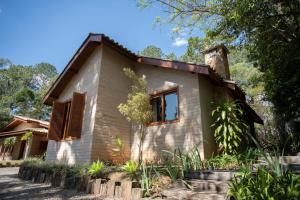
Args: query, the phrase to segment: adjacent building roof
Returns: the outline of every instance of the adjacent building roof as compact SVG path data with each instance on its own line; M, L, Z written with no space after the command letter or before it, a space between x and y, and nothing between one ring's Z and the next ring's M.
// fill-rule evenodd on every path
M15 136L24 134L29 131L30 131L35 135L42 135L47 136L48 130L49 129L43 128L25 128L25 129L13 131L6 131L0 132L0 138L3 137L11 136Z
M40 127L49 129L49 123L48 121L40 120L32 118L21 116L16 116L18 115L14 116L11 120L4 128L4 130L10 130L22 123L37 123Z
M87 37L54 83L43 98L43 103L48 105L52 105L53 101L58 98L60 94L64 89L73 76L78 72L80 68L88 57L92 54L93 50L99 45L103 44L109 46L124 55L136 62L139 63L156 66L164 68L184 71L203 75L216 85L228 88L232 93L235 97L245 102L245 95L241 89L233 82L229 82L223 81L221 77L207 65L203 64L199 65L200 64L189 63L178 61L174 61L162 59L153 58L142 56L137 55L115 41L111 39L107 36L103 34L98 34L90 33ZM261 119L250 106L249 109L253 110L251 116L255 122L262 123Z

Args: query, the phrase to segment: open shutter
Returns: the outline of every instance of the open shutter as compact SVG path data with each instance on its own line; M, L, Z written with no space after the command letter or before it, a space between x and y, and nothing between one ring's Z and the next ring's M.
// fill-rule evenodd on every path
M85 94L82 94L74 92L73 94L73 98L71 104L69 119L67 130L66 137L71 137L80 138L81 134L83 118L84 113L85 101Z
M54 140L58 141L58 140L62 139L63 129L63 125L65 116L65 103L56 102L56 100L53 104L53 108L51 117L49 130L48 133L48 139L50 140Z

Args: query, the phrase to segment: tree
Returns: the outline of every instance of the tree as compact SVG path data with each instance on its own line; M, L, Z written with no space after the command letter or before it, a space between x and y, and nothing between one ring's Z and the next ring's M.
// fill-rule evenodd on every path
M257 104L261 101L265 99L265 92L263 78L263 73L259 71L259 69L254 67L253 64L249 63L236 63L235 65L231 66L230 67L230 71L231 77L237 84L237 85L241 87L246 94L247 102L253 105Z
M160 48L153 45L150 45L148 46L142 50L139 54L143 56L157 58L163 58L164 55L161 49Z
M57 72L54 66L46 63L41 63L34 66L15 65L10 62L6 62L5 67L0 67L0 129L8 122L10 117L17 114L35 118L45 120L49 118L50 110L51 108L42 104L42 98L45 93L52 83L57 76Z
M206 43L202 38L198 37L190 37L188 40L188 44L186 52L181 56L181 60L182 60L185 62L187 62L199 64L203 64L204 62L204 56L202 52L206 47Z
M169 60L173 60L171 61L176 60L178 59L175 53L171 52L171 53L165 55L164 58Z
M134 71L129 68L124 68L123 70L125 75L132 81L131 91L129 92L127 102L125 103L121 103L118 107L121 114L125 116L128 121L134 123L138 126L139 132L139 164L141 164L143 157L142 153L144 140L146 135L146 129L145 131L146 126L152 119L152 108L150 104L150 97L147 91L147 82L144 77L140 77L136 75Z
M11 152L14 145L16 141L16 137L7 137L9 138L5 138L3 142L4 149L3 156L3 161L5 158L6 153Z
M299 124L300 114L300 44L300 1L296 0L282 1L248 0L241 0L199 1L189 0L185 1L179 0L143 0L138 3L143 7L151 6L152 4L159 3L163 9L167 10L169 23L176 24L174 30L187 29L194 30L198 28L206 33L206 37L229 44L238 45L243 45L249 52L251 60L264 72L263 77L265 81L265 86L267 98L273 103L275 112L279 127L285 133L288 122L293 122L294 126L290 127L293 132L300 132Z

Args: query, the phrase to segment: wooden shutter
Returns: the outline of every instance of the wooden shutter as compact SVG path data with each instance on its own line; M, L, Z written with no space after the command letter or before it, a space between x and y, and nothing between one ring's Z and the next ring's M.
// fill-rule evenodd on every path
M63 132L63 128L65 115L65 103L56 102L56 100L53 104L53 108L51 117L49 130L48 133L48 139L51 140L55 140L57 141L62 139Z
M80 138L81 134L83 118L84 113L85 101L85 94L82 94L74 92L73 94L73 98L71 104L69 119L67 130L66 137L71 137Z

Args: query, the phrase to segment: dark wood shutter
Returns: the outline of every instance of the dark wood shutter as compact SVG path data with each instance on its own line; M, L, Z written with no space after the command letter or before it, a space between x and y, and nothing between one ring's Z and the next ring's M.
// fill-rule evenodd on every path
M56 102L56 100L53 104L53 108L51 117L49 130L48 133L48 139L51 140L55 140L57 141L62 139L63 132L63 128L65 115L65 103Z
M67 130L66 137L71 137L80 138L82 129L82 125L84 112L85 102L85 94L78 93L74 92L73 94L73 98L71 104L69 119Z

